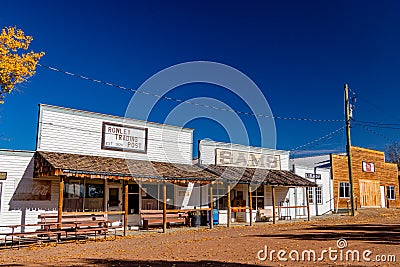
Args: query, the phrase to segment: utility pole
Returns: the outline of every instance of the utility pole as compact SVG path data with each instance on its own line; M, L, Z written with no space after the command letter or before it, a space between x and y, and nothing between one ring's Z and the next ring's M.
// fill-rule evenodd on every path
M350 192L351 212L351 216L355 216L355 208L353 190L354 189L353 185L352 166L351 148L350 127L350 113L349 94L348 90L349 92L348 84L344 84L345 100L345 114L346 128L347 144L346 151L347 149L348 165L349 178L350 188Z

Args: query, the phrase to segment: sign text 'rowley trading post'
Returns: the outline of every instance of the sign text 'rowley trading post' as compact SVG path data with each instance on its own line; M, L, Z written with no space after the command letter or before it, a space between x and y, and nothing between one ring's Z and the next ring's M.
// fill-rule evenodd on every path
M147 129L129 126L103 122L102 139L102 149L114 150L129 151L133 152L146 153L147 147Z

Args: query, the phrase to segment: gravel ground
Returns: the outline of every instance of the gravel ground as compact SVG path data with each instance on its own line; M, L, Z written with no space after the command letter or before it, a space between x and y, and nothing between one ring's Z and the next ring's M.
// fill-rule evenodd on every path
M178 228L170 229L167 234L162 234L156 231L147 232L137 231L126 237L119 237L114 241L109 240L78 242L72 241L59 244L53 244L33 245L19 249L0 249L0 266L182 266L318 266L400 266L400 252L398 248L400 241L400 209L362 209L357 216L352 217L345 215L330 215L309 221L288 221L274 225L267 223L256 224L252 226L217 227L212 230L206 229ZM302 254L304 250L315 250L317 261L308 261L308 253L304 254L305 258L302 261ZM353 261L348 251L358 250L360 254L360 261ZM399 262L378 262L377 259L389 259L393 254ZM280 255L288 261L279 260L277 254L279 250L283 250L287 253ZM347 241L347 247L342 247L346 242L336 243L341 237ZM368 250L372 251L364 260L362 254ZM268 257L263 259L266 245ZM271 259L269 257L272 250L275 250ZM323 260L319 260L324 249ZM296 260L297 251L300 259ZM258 253L261 260L256 258ZM328 258L330 252L332 260ZM346 261L346 254L350 256Z

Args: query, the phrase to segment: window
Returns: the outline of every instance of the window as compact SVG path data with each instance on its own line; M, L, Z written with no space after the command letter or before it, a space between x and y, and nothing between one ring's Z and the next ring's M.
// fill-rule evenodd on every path
M309 186L308 190L309 204L314 204L314 188L310 187Z
M262 185L260 185L254 193L253 191L252 201L252 205L253 209L264 209L264 186Z
M69 181L65 183L64 188L64 198L72 199L75 198L83 198L83 194L84 186L82 182L81 184L79 180L75 181Z
M350 184L347 182L340 182L339 185L339 197L342 198L349 198L350 196Z
M102 184L87 184L87 189L86 198L104 198L104 185Z
M395 200L395 187L393 186L387 186L387 198L390 200Z
M318 204L323 204L322 195L322 186L319 186L315 188L316 202Z

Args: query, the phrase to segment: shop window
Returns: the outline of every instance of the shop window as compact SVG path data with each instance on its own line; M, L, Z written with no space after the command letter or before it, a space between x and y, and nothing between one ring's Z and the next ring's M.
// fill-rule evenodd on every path
M390 200L395 200L395 187L393 186L387 186L387 198Z
M309 204L314 204L314 189L313 187L309 187L307 191L309 200Z
M104 185L102 184L87 184L87 187L86 198L104 198Z
M214 207L220 210L226 210L228 205L227 204L227 198L226 194L227 194L226 188L219 188L218 185L215 187L213 187L213 198L216 199L214 203Z
M340 182L339 185L339 197L342 198L349 198L350 196L350 184L347 182Z
M322 186L319 186L315 188L315 191L316 203L321 205L322 203L323 205L322 192Z
M264 209L264 187L265 186L261 185L253 192L252 201L252 208L255 209Z
M71 181L64 184L64 198L83 198L84 192L84 185L78 181L76 182Z

